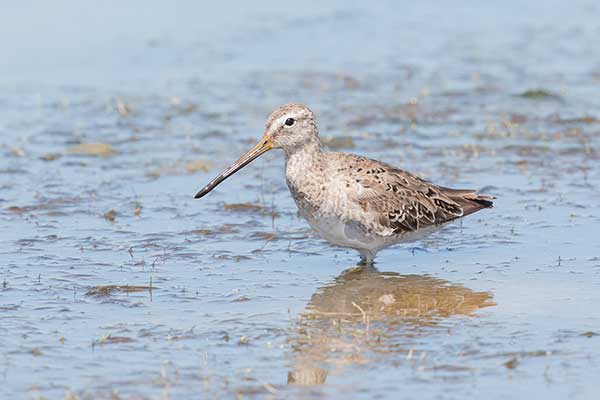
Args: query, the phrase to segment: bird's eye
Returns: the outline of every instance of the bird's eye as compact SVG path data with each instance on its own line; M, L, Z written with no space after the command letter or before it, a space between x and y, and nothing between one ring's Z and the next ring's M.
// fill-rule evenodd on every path
M289 127L290 127L294 125L296 121L294 118L288 118L287 120L286 118L285 125Z

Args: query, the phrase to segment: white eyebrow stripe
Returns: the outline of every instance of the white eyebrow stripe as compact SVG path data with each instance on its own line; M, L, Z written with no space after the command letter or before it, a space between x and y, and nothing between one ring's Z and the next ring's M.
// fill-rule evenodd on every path
M297 119L293 117L288 116L290 115L285 115L277 119L278 126L284 125L285 121L289 118L292 118Z

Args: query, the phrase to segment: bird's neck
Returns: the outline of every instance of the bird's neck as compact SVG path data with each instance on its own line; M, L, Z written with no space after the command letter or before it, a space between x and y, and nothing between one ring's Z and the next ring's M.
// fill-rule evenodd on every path
M300 146L288 149L286 149L286 164L292 163L293 164L300 164L306 167L316 166L319 162L323 152L321 143L318 137L314 137Z
M317 137L297 148L292 151L286 151L286 175L288 182L295 186L303 184L304 181L311 180L320 179L324 173L323 156L323 152L320 141Z

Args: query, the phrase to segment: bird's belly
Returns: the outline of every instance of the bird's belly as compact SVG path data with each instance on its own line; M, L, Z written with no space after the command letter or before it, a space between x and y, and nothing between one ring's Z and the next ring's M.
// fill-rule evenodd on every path
M315 215L304 215L309 224L320 237L333 244L338 246L358 249L375 250L389 245L386 239L376 235L369 234L364 226L357 221L349 220L344 220L335 216Z
M440 229L444 224L436 225L422 228L414 232L409 232L387 236L383 236L371 233L358 221L351 220L349 221L334 217L308 215L304 215L309 224L318 235L329 242L338 246L351 248L361 250L377 251L381 249L395 244L411 242L419 240Z
M288 186L299 210L302 215L317 234L326 241L338 246L368 251L374 253L381 249L397 243L406 242L417 240L438 229L439 226L422 228L417 231L398 234L394 234L391 229L388 235L378 234L361 222L361 210L342 196L343 188L334 195L330 192L320 192L316 195L308 195L299 189L300 185L295 184L288 179Z
M358 249L369 249L379 243L373 243L375 238L367 234L367 230L363 226L348 215L348 204L345 204L344 199L338 195L334 196L329 192L322 191L316 195L308 194L300 189L300 185L296 184L288 179L288 184L291 193L301 214L307 221L314 231L322 238L331 243L342 247L346 247Z

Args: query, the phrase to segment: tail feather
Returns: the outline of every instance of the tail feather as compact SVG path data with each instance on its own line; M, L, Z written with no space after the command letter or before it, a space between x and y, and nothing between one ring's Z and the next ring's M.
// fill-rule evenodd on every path
M462 206L463 210L463 216L469 215L485 208L492 208L495 196L479 194L473 190L442 188L445 194Z
M496 197L489 195L484 195L478 194L473 192L462 197L465 199L482 205L485 208L489 208L493 207L493 201Z

